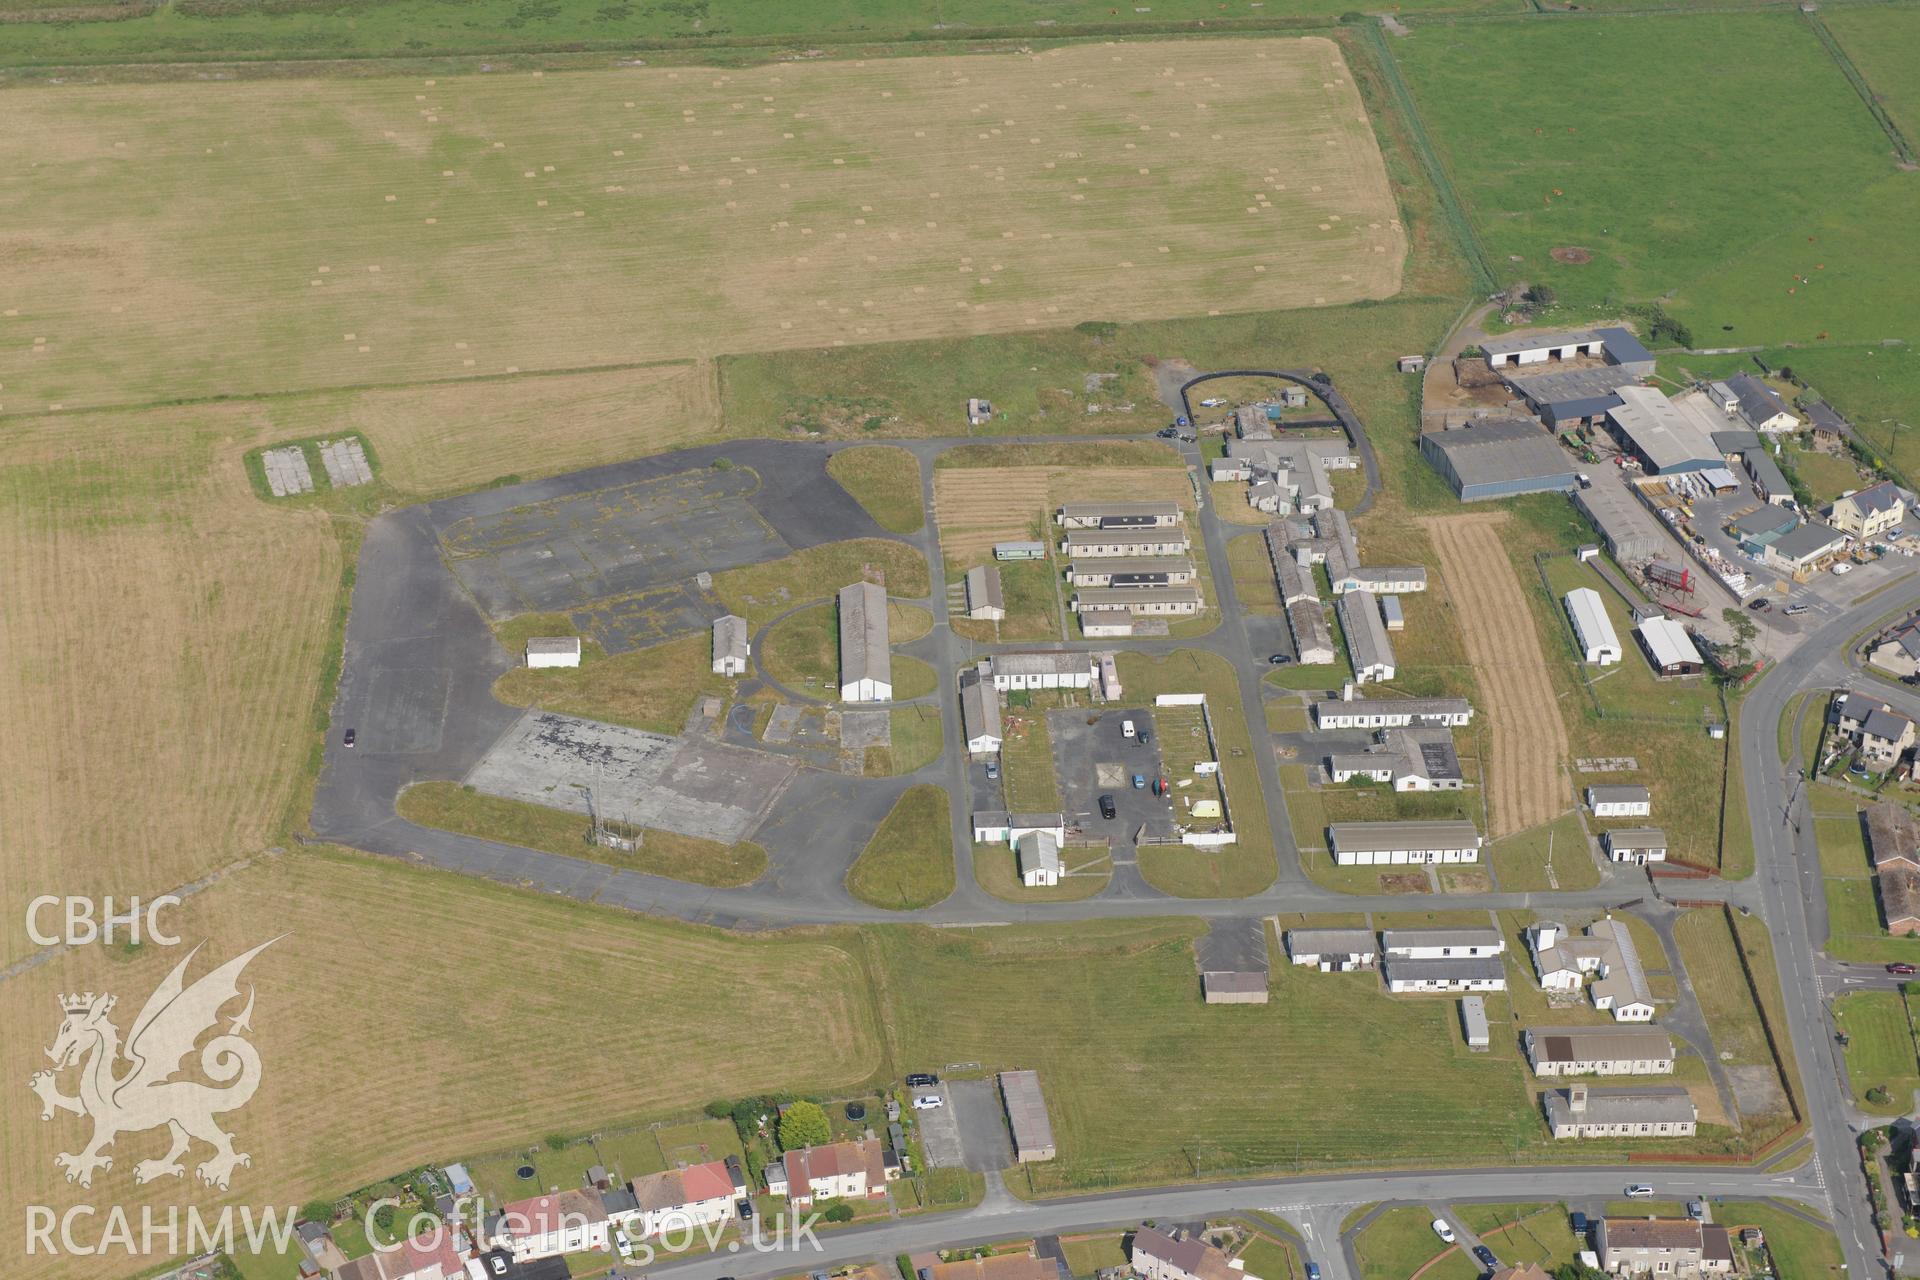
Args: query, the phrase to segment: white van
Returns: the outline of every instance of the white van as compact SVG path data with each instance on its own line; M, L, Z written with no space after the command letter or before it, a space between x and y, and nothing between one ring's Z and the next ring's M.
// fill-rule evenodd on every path
M1129 718L1122 721L1122 729L1123 737L1130 740L1136 737L1136 727L1134 722Z

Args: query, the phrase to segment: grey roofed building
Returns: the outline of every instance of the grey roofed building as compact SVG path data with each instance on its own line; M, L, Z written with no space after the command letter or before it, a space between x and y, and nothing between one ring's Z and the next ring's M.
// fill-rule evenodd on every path
M1511 418L1479 421L1460 428L1422 434L1419 439L1420 452L1463 502L1489 499L1534 492L1572 490L1577 486L1578 464L1536 422Z
M1380 936L1383 950L1390 954L1395 952L1414 953L1425 951L1448 951L1499 952L1505 949L1504 940L1496 928L1457 927L1455 928L1393 929L1383 930Z
M1818 432L1835 434L1845 436L1851 429L1845 418L1824 401L1817 401L1803 406L1811 425Z
M1650 791L1646 786L1634 784L1595 784L1586 789L1590 803L1594 805L1648 803L1650 799Z
M964 588L967 616L972 619L985 620L998 620L1005 617L1005 605L1000 571L995 564L983 564L967 570L964 579Z
M1792 497L1792 486L1770 453L1758 446L1741 454L1742 460L1756 487L1769 502L1784 501Z
M1769 549L1770 557L1794 567L1810 562L1842 547L1847 542L1847 535L1836 529L1811 521L1804 521L1774 540Z
M1643 376L1654 372L1655 358L1636 335L1624 328L1616 326L1599 327L1593 332L1604 341L1606 357L1612 364Z
M1588 346L1595 344L1601 337L1599 331L1587 329L1536 334L1514 334L1488 338L1480 344L1482 350L1490 357L1510 355L1530 351Z
M1592 488L1574 490L1572 497L1574 504L1595 526L1611 554L1618 560L1644 560L1659 555L1671 546L1670 538L1657 519L1629 492L1624 484L1596 483Z
M1687 1089L1681 1086L1594 1088L1575 1084L1571 1089L1550 1091L1542 1097L1547 1121L1554 1137L1601 1136L1683 1136L1694 1132L1697 1114Z
M887 606L884 588L874 583L862 581L843 587L838 594L839 638L839 678L843 698L849 698L848 689L854 690L853 698L859 700L882 700L891 698L891 677Z
M745 674L750 654L750 637L748 624L744 618L728 613L712 623L712 670L716 673L732 675Z
M1024 1162L1052 1160L1056 1153L1053 1133L1037 1074L1032 1069L1000 1072L998 1082L1008 1119L1017 1161Z
M1402 850L1478 850L1484 841L1472 822L1461 820L1438 820L1432 821L1335 822L1328 827L1329 839L1337 858L1341 853L1389 853Z
M1361 928L1307 928L1286 930L1284 942L1289 956L1295 963L1318 963L1322 958L1349 959L1356 963L1366 964L1379 955L1378 937L1370 930Z
M1177 525L1182 520L1177 502L1150 502L1103 502L1063 504L1056 513L1056 521L1070 527L1108 528Z
M1668 1032L1652 1026L1615 1026L1529 1027L1523 1034L1523 1046L1535 1074L1542 1077L1585 1074L1667 1074L1673 1070L1674 1044Z
M1002 726L998 695L989 680L984 678L977 669L971 669L961 674L959 686L964 741L972 748L985 752L997 750L1003 739Z
M1311 704L1310 712L1318 728L1378 728L1402 725L1452 725L1469 723L1472 713L1471 704L1463 698L1355 698L1318 701Z
M1618 365L1601 368L1576 369L1530 376L1503 374L1504 380L1549 427L1600 417L1621 403L1618 388L1635 384L1640 376Z
M1504 963L1497 957L1468 957L1419 959L1388 955L1384 961L1386 982L1390 990L1417 989L1505 989L1506 973Z
M1779 394L1751 374L1742 372L1726 379L1724 384L1735 396L1740 416L1756 429L1783 416L1792 417L1791 412Z
M1669 846L1668 838L1663 829L1652 827L1633 827L1629 828L1614 828L1603 833L1603 841L1609 854L1617 860L1623 860L1632 855L1657 853L1663 857Z
M1171 615L1197 613L1204 607L1204 599L1199 588L1194 586L1150 587L1115 587L1077 587L1071 601L1071 608L1076 612L1105 609L1119 609L1134 613L1166 614Z
M1344 595L1336 603L1356 680L1363 683L1370 679L1392 679L1395 673L1395 656L1374 594L1366 590L1354 590Z
M1203 999L1207 1003L1268 1003L1270 996L1267 974L1249 971L1209 971L1202 974Z
M1708 435L1688 416L1682 413L1664 393L1652 387L1622 386L1616 393L1621 403L1607 412L1609 421L1651 472L1662 475L1708 468L1724 461Z
M1748 428L1715 430L1711 434L1712 441L1723 457L1736 457L1751 449L1759 448L1761 442L1759 434Z
M1729 532L1742 541L1776 537L1798 524L1798 517L1793 513L1772 505L1762 505L1733 521L1729 526Z

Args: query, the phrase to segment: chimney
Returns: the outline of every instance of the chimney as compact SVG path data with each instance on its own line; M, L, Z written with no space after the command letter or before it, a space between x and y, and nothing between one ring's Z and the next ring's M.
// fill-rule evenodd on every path
M1579 1115L1586 1113L1588 1098L1588 1086L1583 1083L1572 1085L1568 1091L1569 1110L1572 1114Z

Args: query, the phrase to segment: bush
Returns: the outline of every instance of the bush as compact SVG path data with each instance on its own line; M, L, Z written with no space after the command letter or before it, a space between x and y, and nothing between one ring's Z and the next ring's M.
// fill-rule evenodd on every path
M332 1201L316 1199L308 1202L301 1207L300 1216L302 1220L323 1224L330 1224L334 1216L335 1205Z
M706 1116L712 1119L729 1119L734 1112L735 1104L727 1100L717 1100L707 1103L703 1110Z
M569 1142L569 1138L565 1134L551 1133L544 1138L545 1145L551 1150L556 1152L565 1148Z
M851 1206L841 1203L834 1205L823 1213L824 1220L833 1223L843 1223L852 1221L854 1217L854 1211Z
M1865 1095L1867 1101L1875 1105L1882 1106L1890 1104L1892 1100L1891 1095L1885 1087L1876 1086L1869 1089Z
M391 1204L382 1204L375 1212L373 1219L374 1224L381 1233L391 1234L396 1217L396 1207Z
M814 1102L802 1100L793 1102L782 1115L779 1124L779 1144L784 1151L825 1144L830 1138L830 1125L824 1109Z
M1102 342L1109 341L1117 337L1119 326L1116 322L1100 321L1085 321L1075 326L1075 332Z
M735 1103L731 1109L730 1116L744 1145L750 1146L757 1133L759 1117L768 1109L765 1100L760 1098L748 1098Z

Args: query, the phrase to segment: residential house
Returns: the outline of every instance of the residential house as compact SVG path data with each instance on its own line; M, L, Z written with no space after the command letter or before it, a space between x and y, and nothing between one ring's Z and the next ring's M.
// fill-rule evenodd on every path
M1598 1088L1577 1082L1564 1090L1552 1090L1543 1095L1543 1109L1553 1138L1645 1138L1693 1136L1698 1115L1687 1089L1681 1086Z
M1376 936L1371 930L1350 928L1288 929L1283 939L1289 956L1295 965L1310 965L1324 972L1346 972L1373 967L1378 960L1379 950Z
M1629 862L1642 865L1651 862L1665 862L1669 843L1663 830L1650 827L1610 829L1602 833L1602 844L1610 859L1617 862Z
M1812 440L1817 447L1838 448L1851 432L1851 427L1841 415L1825 402L1815 402L1804 406L1810 423Z
M1013 841L1022 885L1030 888L1058 885L1062 873L1061 840L1052 830L1034 830L1022 834Z
M1862 541L1883 537L1887 532L1900 526L1905 516L1904 498L1892 481L1883 481L1868 487L1843 496L1834 502L1828 512L1828 518L1833 527Z
M1800 424L1781 396L1761 380L1748 373L1742 372L1710 385L1710 390L1716 400L1729 412L1734 413L1752 429L1763 434L1775 434L1797 430Z
M1594 817L1621 817L1650 816L1651 810L1650 790L1645 786L1630 784L1590 785L1585 790L1586 803Z
M1727 1228L1689 1218L1679 1219L1603 1217L1596 1227L1595 1242L1602 1270L1618 1276L1652 1276L1660 1280L1731 1274L1735 1267Z
M1869 662L1878 669L1903 679L1920 675L1920 619L1909 618L1888 632L1870 651Z
M845 1141L783 1153L782 1159L768 1165L765 1171L770 1194L786 1196L795 1207L806 1207L817 1200L872 1198L884 1196L890 1173L883 1158L883 1146L877 1138L857 1141Z
M630 1189L635 1206L624 1215L614 1215L614 1221L636 1237L654 1236L670 1229L680 1230L728 1220L737 1215L737 1201L745 1194L744 1177L738 1181L725 1161L717 1160L680 1169L664 1171L633 1180Z
M593 1190L574 1190L513 1202L503 1206L497 1220L504 1237L493 1240L509 1249L516 1259L522 1260L608 1248L609 1222L601 1196Z
M1668 1033L1653 1027L1578 1026L1529 1028L1523 1034L1523 1047L1535 1076L1671 1074L1674 1069L1674 1045Z
M712 624L712 673L730 676L746 675L750 656L750 635L746 619L736 615L728 614L714 620Z
M1464 779L1450 729L1415 729L1394 728L1379 731L1377 744L1361 752L1333 752L1326 763L1333 783L1344 783L1357 776L1391 785L1395 792L1417 792L1464 789Z
M1375 729L1398 727L1462 727L1471 722L1472 709L1467 700L1454 698L1393 698L1371 699L1352 696L1353 686L1348 685L1341 700L1314 702L1310 709L1316 728L1323 730L1356 728Z
M1867 807L1862 815L1877 882L1878 896L1888 932L1897 936L1920 934L1920 820L1905 805L1883 800Z
M1143 1227L1134 1233L1130 1244L1129 1259L1132 1269L1141 1280L1259 1280L1242 1269L1232 1266L1225 1253L1199 1239L1187 1238L1178 1232L1170 1235L1153 1228Z

